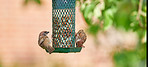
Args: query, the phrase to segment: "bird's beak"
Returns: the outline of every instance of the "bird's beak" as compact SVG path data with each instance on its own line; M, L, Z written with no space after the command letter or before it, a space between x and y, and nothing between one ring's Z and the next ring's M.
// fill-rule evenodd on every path
M48 34L50 32L48 31L45 33Z

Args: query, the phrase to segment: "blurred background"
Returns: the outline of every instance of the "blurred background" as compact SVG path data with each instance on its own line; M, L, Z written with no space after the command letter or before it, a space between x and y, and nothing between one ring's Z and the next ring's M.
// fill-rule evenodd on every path
M146 67L146 53L147 47L146 43L147 43L146 39L147 33L147 18L146 14L147 8L147 0L77 0L76 3L76 23L75 21L76 27L76 33L80 29L84 29L86 33L88 38L84 44L85 48L82 49L80 53L57 53L49 54L39 47L37 42L38 40L38 36L41 31L46 30L52 31L52 0L0 0L0 56L0 67ZM50 32L49 36L50 38L52 34Z

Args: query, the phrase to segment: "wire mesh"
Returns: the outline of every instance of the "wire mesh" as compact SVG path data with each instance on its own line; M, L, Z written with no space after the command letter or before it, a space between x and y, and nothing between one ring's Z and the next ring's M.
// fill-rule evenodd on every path
M52 33L53 41L52 41L54 49L55 48L70 48L75 47L75 0L52 0Z

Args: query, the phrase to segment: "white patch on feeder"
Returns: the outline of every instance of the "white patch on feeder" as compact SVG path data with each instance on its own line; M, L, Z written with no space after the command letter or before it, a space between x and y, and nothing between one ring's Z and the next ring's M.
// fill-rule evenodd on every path
M65 40L63 40L64 45L65 44Z
M62 47L62 45L59 46Z
M63 28L66 29L66 27Z
M70 20L67 21L70 23Z
M69 37L69 40L71 40L71 37Z
M67 49L67 46L66 47Z
M63 2L67 3L67 1L66 0Z

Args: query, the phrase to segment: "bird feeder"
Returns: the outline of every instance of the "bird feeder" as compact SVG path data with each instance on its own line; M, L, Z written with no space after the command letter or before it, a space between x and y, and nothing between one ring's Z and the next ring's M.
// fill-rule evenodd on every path
M77 1L73 0L52 0L52 39L53 37L52 41L53 39L52 44L53 48L54 48L56 49L52 52L55 53L61 53L76 52L80 52L82 48L83 47L76 47L75 42L75 2Z

